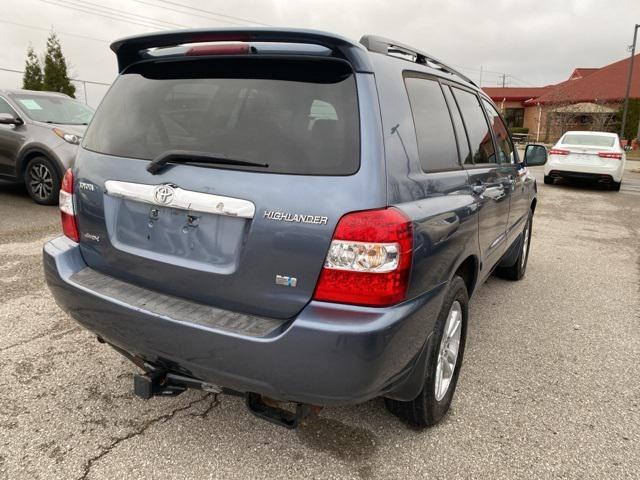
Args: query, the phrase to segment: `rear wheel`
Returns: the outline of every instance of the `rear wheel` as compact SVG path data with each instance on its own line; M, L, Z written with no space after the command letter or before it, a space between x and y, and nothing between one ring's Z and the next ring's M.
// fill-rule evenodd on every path
M549 184L554 184L554 180L553 177L546 175L544 177L544 184L551 185Z
M24 177L25 185L30 196L37 204L50 205L57 204L61 181L59 173L51 161L44 157L34 157L27 165Z
M427 427L435 424L443 418L449 409L453 397L462 363L466 337L466 329L468 318L468 295L464 281L456 275L452 280L440 311L432 339L432 344L430 350L425 381L422 391L415 400L405 402L389 399L385 399L386 406L392 413L410 424L420 427Z
M612 190L615 191L620 191L621 186L621 182L612 182L611 187Z
M496 269L496 273L499 277L511 280L519 280L523 278L525 274L528 261L532 228L532 224L533 212L530 210L524 230L520 241L519 252L516 262L512 266L506 267L499 267Z

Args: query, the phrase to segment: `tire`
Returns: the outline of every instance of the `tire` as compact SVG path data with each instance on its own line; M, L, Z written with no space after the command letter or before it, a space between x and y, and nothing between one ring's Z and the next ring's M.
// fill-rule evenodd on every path
M552 185L555 183L553 177L545 175L544 178L544 184L551 185Z
M611 186L611 190L616 191L620 191L621 186L621 182L612 182Z
M61 178L57 169L53 163L45 157L39 156L29 161L25 170L24 180L27 191L31 198L37 203L43 205L53 205L58 203L59 199L59 193L61 182Z
M532 228L533 213L530 209L529 213L524 231L520 240L520 251L514 265L507 267L498 267L495 272L499 277L517 281L522 279L526 272L530 247L530 243Z
M461 277L455 276L450 283L432 335L425 381L421 393L412 401L400 401L385 398L385 404L390 412L411 425L422 428L432 426L439 422L449 410L455 390L463 359L468 318L468 295L465 283ZM438 361L441 357L441 351L447 344L443 342L445 326L452 326L449 322L453 311L458 320L457 329L459 333L459 341L452 374L449 378L448 384L444 383L439 383L440 390L436 394L436 384L441 372L451 371L450 366L447 370L440 367ZM450 346L455 346L455 334L453 339L449 338Z

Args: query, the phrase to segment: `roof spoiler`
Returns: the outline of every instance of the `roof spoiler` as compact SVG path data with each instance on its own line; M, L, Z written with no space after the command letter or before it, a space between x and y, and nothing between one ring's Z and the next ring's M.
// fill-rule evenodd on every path
M388 55L403 55L413 57L415 63L422 65L429 66L458 77L467 82L475 86L476 84L468 77L431 55L425 52L393 40L373 35L365 35L359 41L368 51Z
M313 44L322 46L331 50L333 54L348 61L356 72L373 72L370 60L365 49L359 44L340 36L312 30L265 28L259 28L253 27L249 29L223 28L217 29L196 29L173 31L166 31L123 38L112 43L110 47L117 57L120 74L131 65L145 58L145 51L152 48L167 47L193 43L216 42L231 42L235 41Z

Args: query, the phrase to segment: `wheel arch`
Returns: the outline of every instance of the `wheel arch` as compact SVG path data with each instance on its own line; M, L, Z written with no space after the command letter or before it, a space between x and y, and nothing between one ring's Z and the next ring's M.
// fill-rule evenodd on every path
M58 175L62 178L64 173L64 170L59 160L51 152L44 148L40 147L31 147L21 152L16 163L16 177L21 180L24 180L24 177L28 163L34 158L42 156L51 162L56 167Z
M471 296L477 285L479 268L479 261L476 255L470 255L461 261L454 272L453 276L460 276L463 280L466 286L469 297Z

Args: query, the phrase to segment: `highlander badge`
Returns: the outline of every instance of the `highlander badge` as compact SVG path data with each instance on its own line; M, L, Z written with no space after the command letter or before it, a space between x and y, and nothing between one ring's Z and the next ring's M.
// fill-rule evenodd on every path
M311 215L301 214L294 214L283 212L273 211L269 210L265 210L263 216L265 219L278 221L291 222L304 223L308 224L325 225L328 221L328 217L324 216Z

